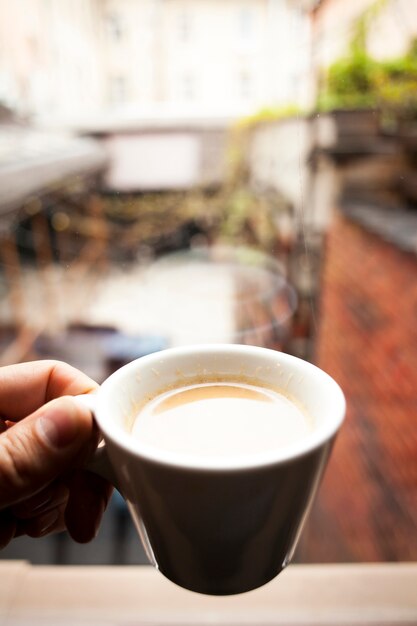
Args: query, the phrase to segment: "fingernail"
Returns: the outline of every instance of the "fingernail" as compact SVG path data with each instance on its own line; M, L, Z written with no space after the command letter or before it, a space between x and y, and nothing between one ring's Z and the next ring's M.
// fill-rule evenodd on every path
M77 409L74 403L71 399L67 398L53 402L45 408L45 412L38 420L36 425L38 432L48 445L58 448L62 448L71 444L76 438L79 431L79 426L76 418L77 414Z

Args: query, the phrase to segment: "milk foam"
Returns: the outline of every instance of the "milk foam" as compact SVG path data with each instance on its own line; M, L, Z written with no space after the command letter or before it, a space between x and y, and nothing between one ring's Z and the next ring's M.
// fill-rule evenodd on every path
M159 395L146 404L135 419L132 430L132 435L144 443L165 451L174 452L205 458L209 457L230 458L236 456L269 452L288 446L307 437L313 428L312 420L293 402L284 395L270 389L239 383L205 383L171 390Z

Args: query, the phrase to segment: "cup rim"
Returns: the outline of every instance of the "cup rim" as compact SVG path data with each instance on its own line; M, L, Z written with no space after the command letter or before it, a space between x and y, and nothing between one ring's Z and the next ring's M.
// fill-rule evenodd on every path
M108 441L132 455L156 463L184 469L210 471L228 471L259 468L291 461L308 454L334 438L344 419L346 410L346 401L343 392L338 384L331 376L315 365L298 357L263 347L234 344L198 344L194 345L170 348L141 357L121 367L104 381L94 397L94 411L95 417L107 443ZM207 457L203 458L177 452L170 452L144 443L133 437L114 422L107 411L106 397L110 389L131 373L136 375L139 362L141 366L151 368L154 363L166 357L223 353L226 352L236 355L275 357L280 364L289 363L296 367L305 369L327 388L327 397L331 393L333 406L330 420L314 428L311 434L299 441L280 449L254 454L244 454L230 458Z

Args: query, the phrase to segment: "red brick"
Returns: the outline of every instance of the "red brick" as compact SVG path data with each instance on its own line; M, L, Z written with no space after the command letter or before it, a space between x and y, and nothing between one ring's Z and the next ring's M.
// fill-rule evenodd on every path
M403 252L341 216L336 216L326 242L317 347L317 364L336 378L344 390L348 401L347 419L338 440L298 553L299 560L314 562L321 561L417 560L417 257Z

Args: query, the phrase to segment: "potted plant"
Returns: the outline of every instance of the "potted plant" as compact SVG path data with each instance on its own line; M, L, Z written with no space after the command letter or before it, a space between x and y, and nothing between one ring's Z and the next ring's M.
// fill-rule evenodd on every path
M347 137L369 135L376 136L379 131L379 115L377 87L377 62L370 57L367 53L360 50L355 50L348 56L337 61L328 69L325 89L320 93L318 101L318 110L330 112L335 120L338 138L342 139Z
M336 123L338 139L375 136L380 132L380 123L378 89L379 63L369 55L367 48L369 30L385 5L386 0L374 0L359 16L353 24L348 53L329 67L324 78L324 88L320 92L317 104L320 110L330 112Z

